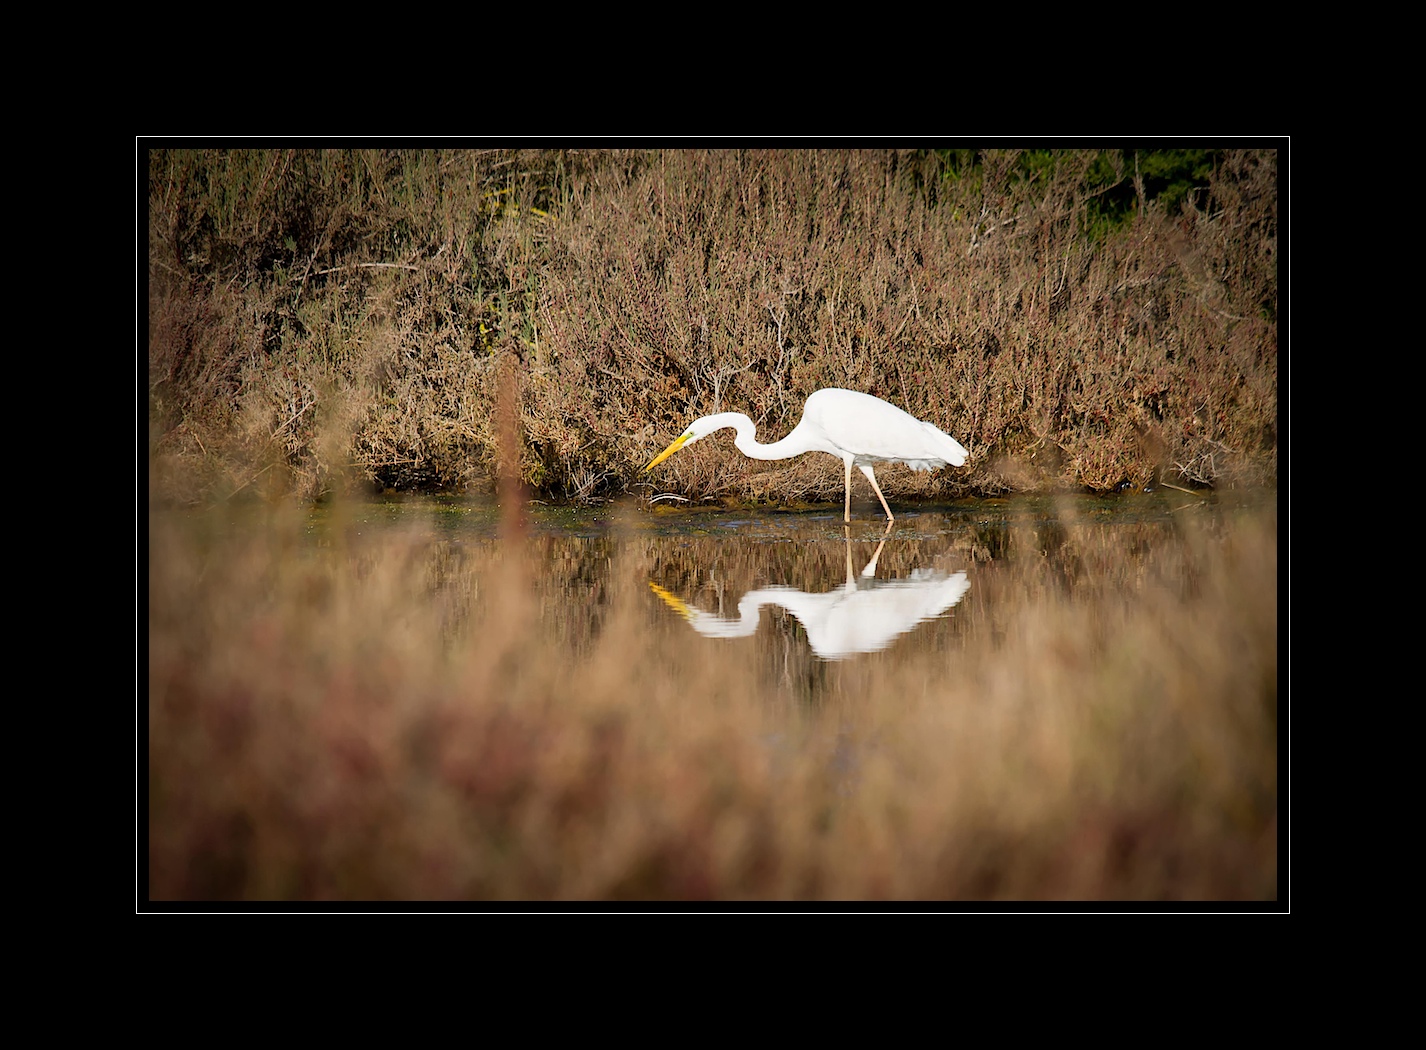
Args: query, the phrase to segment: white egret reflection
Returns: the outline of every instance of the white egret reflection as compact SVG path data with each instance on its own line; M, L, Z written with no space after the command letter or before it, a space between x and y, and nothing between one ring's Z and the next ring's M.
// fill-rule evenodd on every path
M882 650L920 624L941 616L961 600L971 586L964 570L953 573L918 568L902 579L879 580L873 575L890 532L890 528L859 577L854 574L850 538L846 537L846 583L826 593L810 593L783 584L748 591L738 603L738 619L729 618L695 608L652 581L649 587L701 635L712 638L736 638L752 636L757 630L763 605L783 607L803 624L812 651L823 660L833 661Z

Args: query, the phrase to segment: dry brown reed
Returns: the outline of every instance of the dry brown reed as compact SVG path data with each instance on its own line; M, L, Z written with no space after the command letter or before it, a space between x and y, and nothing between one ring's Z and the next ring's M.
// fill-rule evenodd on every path
M1135 220L1103 236L1088 229L1102 150L1064 151L1040 178L1017 176L1017 150L985 151L975 178L959 177L935 151L154 150L149 166L149 409L155 478L174 499L226 498L236 492L334 493L355 482L399 489L495 487L500 360L516 361L522 425L521 480L544 495L585 501L644 490L640 468L695 416L728 408L747 412L771 439L788 433L813 389L838 385L877 394L946 429L972 452L969 467L929 477L898 469L884 475L890 497L1145 487L1162 478L1190 488L1275 480L1277 436L1277 151L1225 150L1207 188L1171 211L1145 199ZM782 466L748 466L726 441L709 441L669 462L657 485L695 500L836 500L841 479L834 460L812 455Z
M589 540L533 534L522 542L462 540L420 521L374 533L338 506L333 523L314 531L304 513L156 512L150 521L147 894L154 901L661 901L1272 900L1278 895L1276 515L1186 512L1177 525L1122 526L1112 534L1069 508L1025 516L996 539L967 532L952 544L923 538L886 549L889 570L932 561L971 568L974 586L953 615L926 625L918 643L834 665L811 657L793 619L769 613L757 638L731 642L697 637L648 591L653 578L711 609L710 564L733 600L764 571L747 547L689 534L676 543L634 527ZM835 536L799 548L809 568L839 572L844 548Z

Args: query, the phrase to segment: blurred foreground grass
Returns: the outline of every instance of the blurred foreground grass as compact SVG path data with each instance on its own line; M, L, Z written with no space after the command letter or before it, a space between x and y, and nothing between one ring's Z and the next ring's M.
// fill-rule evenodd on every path
M726 538L680 540L617 529L605 539L460 542L426 524L360 533L337 522L314 534L302 509L275 510L238 529L200 512L153 512L149 521L148 894L154 900L1273 900L1278 894L1276 513L1190 509L1168 527L1107 529L1066 513L1053 522L1022 522L994 555L970 541L940 554L971 570L972 588L951 617L883 653L832 665L811 657L791 622L773 622L755 639L727 643L698 638L649 591L650 578L672 584L718 556L733 591L759 572Z

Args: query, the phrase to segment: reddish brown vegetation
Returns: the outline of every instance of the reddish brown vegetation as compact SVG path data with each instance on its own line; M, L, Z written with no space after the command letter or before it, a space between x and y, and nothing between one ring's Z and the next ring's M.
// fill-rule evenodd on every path
M499 445L496 406L502 358L511 362L519 388L522 480L536 491L580 500L624 491L643 482L639 468L692 417L723 408L748 412L772 439L789 431L810 391L834 385L875 393L939 424L972 451L970 466L928 477L888 470L885 486L893 497L1147 485L1157 477L1186 487L1275 481L1277 437L1277 199L1275 151L1226 151L1206 191L1171 214L1148 201L1140 216L1106 235L1086 233L1095 151L1066 152L1048 178L1016 178L1013 152L986 154L975 178L951 179L934 153L782 151L536 153L283 151L159 152L150 155L149 223L151 454L159 490L186 499L257 489L313 495L361 482L408 489L493 484ZM709 441L672 462L658 484L694 498L835 500L840 480L835 462L818 455L771 467L747 465L725 441Z

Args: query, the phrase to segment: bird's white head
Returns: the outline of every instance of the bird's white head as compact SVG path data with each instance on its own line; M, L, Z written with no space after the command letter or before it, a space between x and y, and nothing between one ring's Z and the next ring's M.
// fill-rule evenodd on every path
M751 421L738 413L721 413L697 418L687 427L683 433L648 464L644 470L648 471L671 456L677 451L720 429L737 426L737 421L742 420L751 428Z

